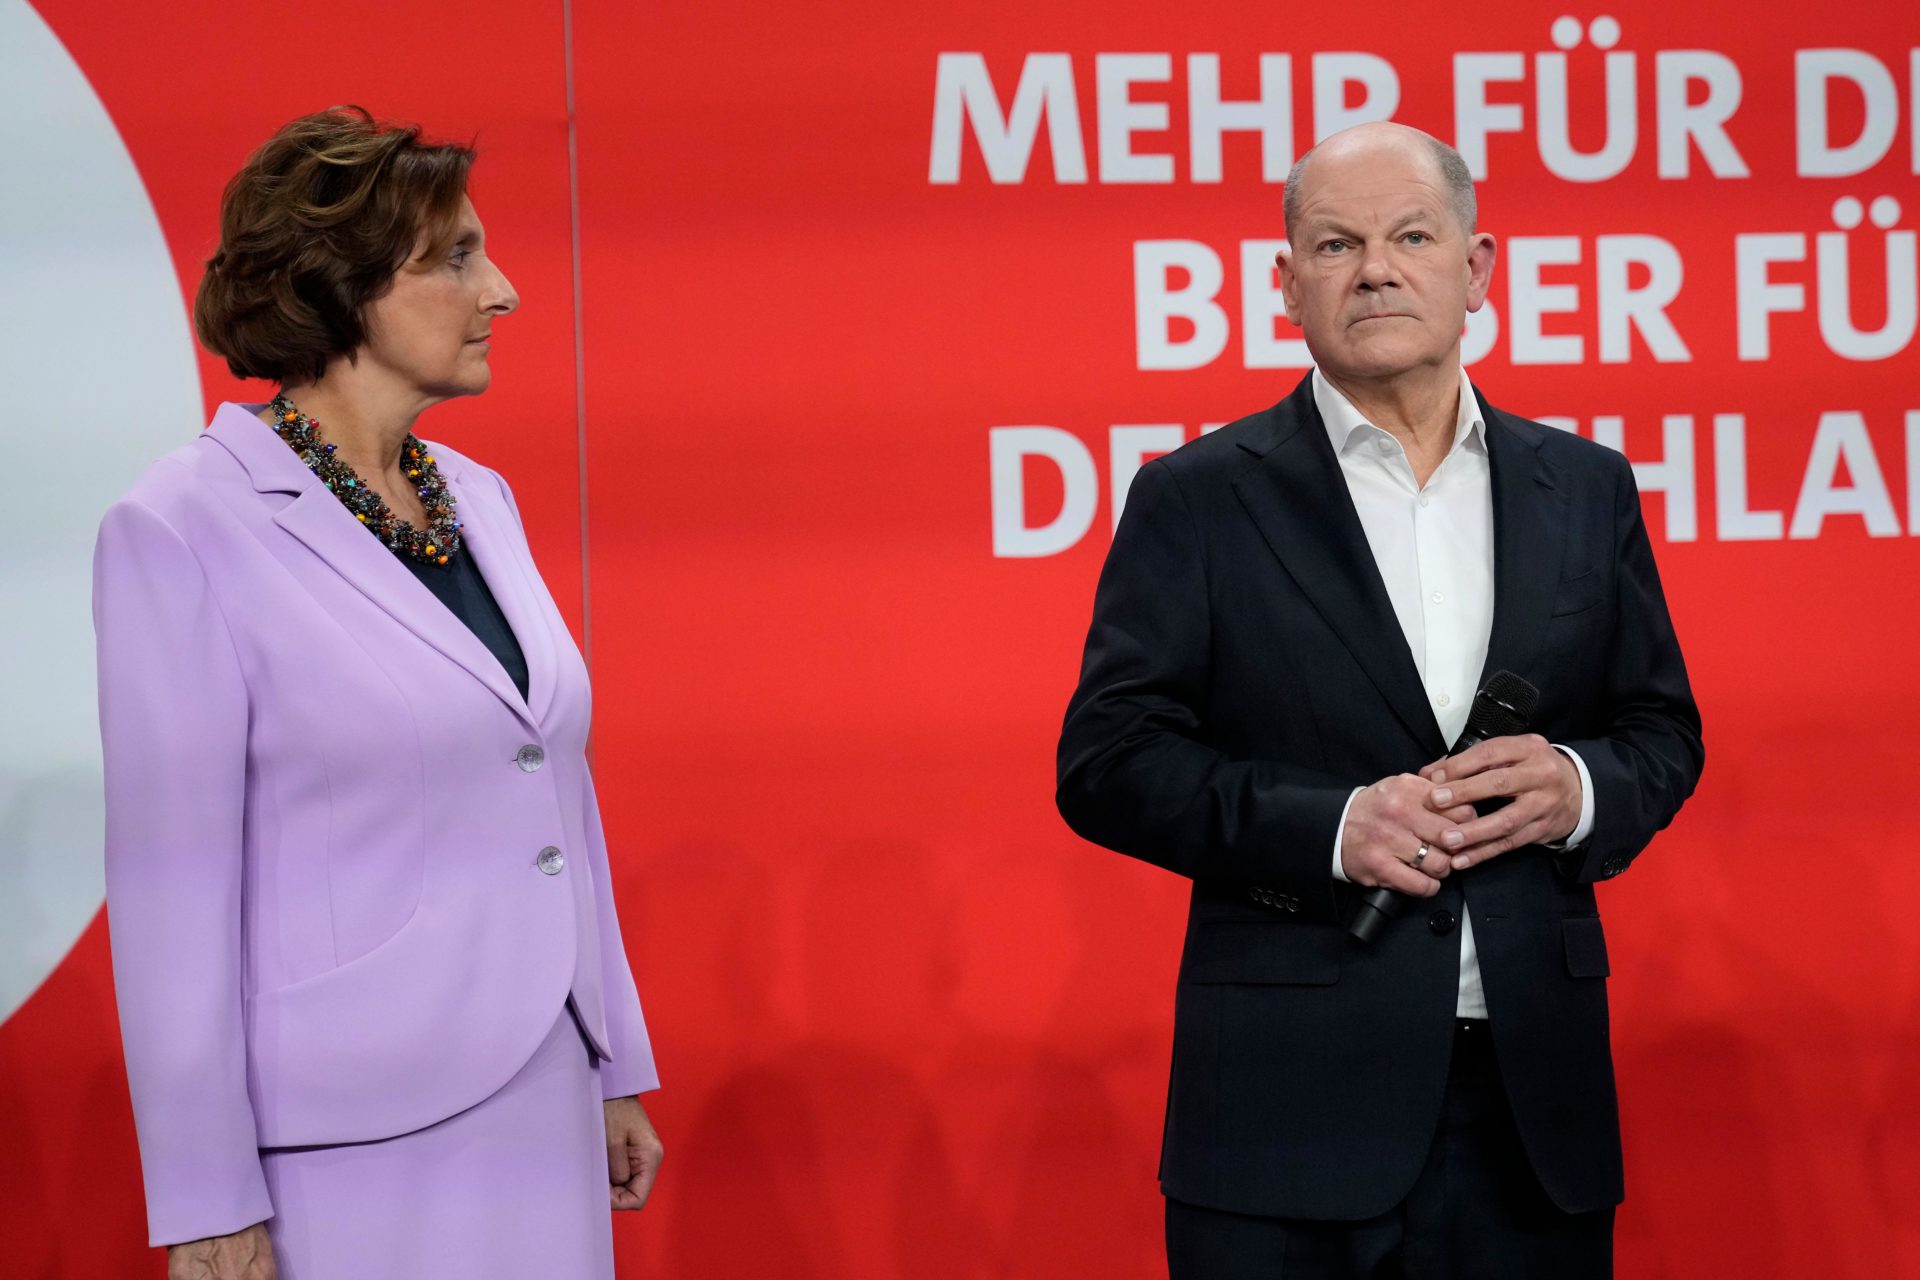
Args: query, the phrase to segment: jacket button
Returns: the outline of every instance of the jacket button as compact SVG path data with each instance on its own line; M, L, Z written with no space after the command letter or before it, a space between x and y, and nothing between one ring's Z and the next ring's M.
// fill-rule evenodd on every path
M543 749L537 745L529 744L520 748L515 757L517 765L523 772L530 773L538 771L544 765L545 755Z
M1437 910L1430 915L1428 922L1430 930L1437 935L1446 935L1454 929L1457 922L1455 916L1448 910Z
M565 856L557 847L549 846L540 851L535 864L542 873L550 876L559 874L565 864Z

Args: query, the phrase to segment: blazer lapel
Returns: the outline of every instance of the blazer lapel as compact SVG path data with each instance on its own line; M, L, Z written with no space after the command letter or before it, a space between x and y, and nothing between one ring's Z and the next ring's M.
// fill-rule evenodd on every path
M241 405L223 404L207 433L234 454L248 472L257 492L293 493L294 499L275 515L275 523L305 545L384 612L474 676L523 719L534 724L527 704L487 647L422 585L393 553L372 537L269 427ZM519 631L518 619L508 611L509 620Z
M1541 457L1540 446L1547 429L1496 411L1480 398L1490 464L1493 503L1495 604L1486 660L1481 682L1502 669L1525 675L1537 652L1551 611L1566 541L1569 494L1557 471Z
M1258 460L1233 482L1238 497L1274 554L1359 662L1386 701L1431 760L1444 756L1446 747L1359 520L1344 477L1313 400L1310 374L1288 398L1268 412L1274 434L1266 441L1250 441L1240 445Z
M494 486L483 478L477 481L463 468L446 476L461 516L464 544L488 585L522 649L529 671L528 707L536 724L544 720L554 700L557 668L555 642L528 557L514 533L515 521Z

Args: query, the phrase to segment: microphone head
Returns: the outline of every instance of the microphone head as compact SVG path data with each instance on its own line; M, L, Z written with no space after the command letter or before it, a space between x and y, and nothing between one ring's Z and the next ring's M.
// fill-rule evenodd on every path
M1509 671L1502 670L1490 677L1476 695L1463 738L1478 740L1526 733L1540 693L1531 683Z

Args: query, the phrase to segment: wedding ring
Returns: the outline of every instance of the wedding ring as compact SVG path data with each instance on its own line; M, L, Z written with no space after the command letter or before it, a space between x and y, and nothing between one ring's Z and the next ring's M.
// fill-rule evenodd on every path
M1411 865L1416 869L1420 868L1430 851L1429 843L1423 842L1414 856Z

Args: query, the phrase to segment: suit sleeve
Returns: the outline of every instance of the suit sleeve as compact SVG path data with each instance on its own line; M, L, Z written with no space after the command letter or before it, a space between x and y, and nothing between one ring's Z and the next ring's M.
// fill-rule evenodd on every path
M1593 823L1586 841L1558 856L1561 872L1585 884L1620 875L1660 829L1667 827L1696 785L1705 763L1700 717L1665 600L1630 465L1617 460L1614 516L1616 605L1601 700L1610 720L1601 735L1560 744L1577 754L1591 779Z
M1079 683L1067 710L1058 749L1056 802L1068 825L1087 839L1194 879L1218 878L1277 886L1303 896L1324 915L1335 913L1328 850L1333 847L1354 782L1271 761L1230 759L1207 741L1211 636L1206 545L1177 478L1162 459L1138 472L1098 585Z
M614 883L591 770L584 773L582 802L590 877L595 888L596 926L601 945L600 968L611 1059L602 1069L602 1091L605 1098L627 1097L660 1088L647 1028L624 945L614 900ZM498 472L490 472L524 538L524 526L510 487Z
M106 886L115 986L147 1200L151 1244L162 1245L230 1233L271 1217L273 1211L258 1155L255 1121L247 1089L240 935L248 698L235 646L196 555L175 530L147 507L123 500L105 516L96 546L94 600L106 806Z
M647 1028L624 945L614 902L615 890L591 772L586 773L584 807L590 871L596 888L597 925L602 948L601 965L608 1035L613 1059L602 1067L603 1098L627 1097L659 1088L659 1080Z

